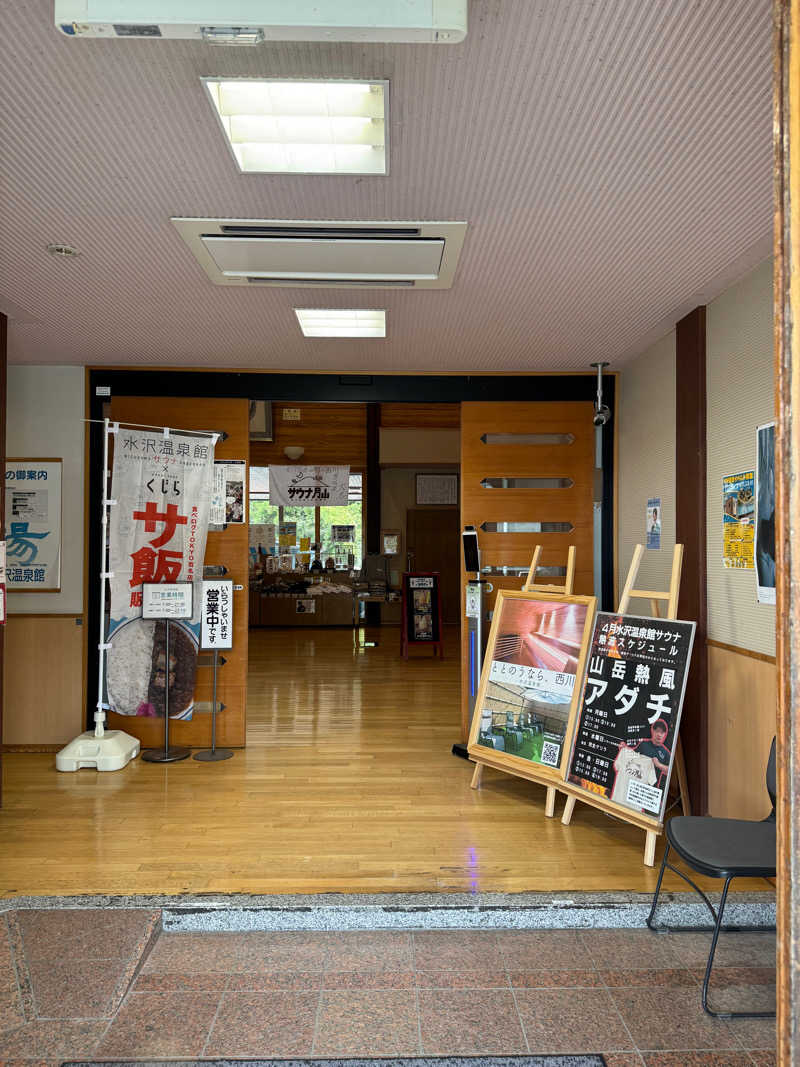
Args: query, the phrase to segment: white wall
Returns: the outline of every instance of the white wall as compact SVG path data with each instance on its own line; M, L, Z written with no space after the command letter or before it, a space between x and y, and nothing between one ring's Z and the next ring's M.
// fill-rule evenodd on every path
M11 458L62 458L62 538L61 593L10 593L8 597L8 613L29 614L83 614L84 520L84 432L85 384L83 368L70 366L32 366L10 365L8 369L7 408L7 455Z
M756 571L725 570L722 560L722 477L756 468L756 427L774 419L773 280L770 259L707 306L707 508L708 638L772 656L775 652L775 606L757 604Z
M667 590L669 585L675 537L675 334L674 330L631 362L625 364L618 380L620 393L619 409L618 538L618 596L622 590L636 543L646 544L646 506L648 498L660 496L662 504L661 550L645 550L637 582L639 588ZM630 612L651 613L647 602L633 601Z

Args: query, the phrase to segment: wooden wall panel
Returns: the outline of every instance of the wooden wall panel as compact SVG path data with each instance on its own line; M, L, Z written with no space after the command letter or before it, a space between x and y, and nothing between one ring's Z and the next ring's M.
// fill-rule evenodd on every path
M461 405L461 493L462 525L474 525L478 530L482 566L529 565L536 544L543 545L542 566L565 566L569 545L577 547L575 593L593 594L593 501L594 432L591 402L528 402L466 403ZM486 477L560 477L572 478L573 486L563 489L486 489L479 484ZM545 434L572 433L575 439L570 445L487 445L480 438L487 433ZM480 529L482 522L572 522L573 530L568 533L489 533ZM466 630L462 627L462 727L467 728ZM523 578L488 577L495 589L487 604L492 610L498 589L520 589ZM462 572L462 607L465 576ZM558 585L563 579L553 578Z
M380 427L385 428L411 429L425 428L458 429L460 425L460 405L456 403L436 403L422 404L400 403L385 403L380 405Z
M223 654L228 662L219 670L218 697L227 706L217 723L217 743L223 746L244 747L246 732L246 697L248 650L248 524L231 524L223 531L209 531L204 564L224 564L228 569L227 577L243 588L234 592L234 650ZM215 452L216 459L243 459L249 463L249 415L248 400L232 398L153 398L117 397L112 400L112 418L121 422L148 423L186 429L226 431L228 438L218 442ZM196 713L191 721L170 720L170 740L172 744L205 748L210 742L210 714ZM143 747L159 747L163 742L163 723L159 720L109 714L109 727L123 730L141 739ZM196 699L210 701L211 668L198 666Z
M283 454L286 446L301 446L305 450L300 462L304 464L337 464L348 465L355 471L364 470L366 463L366 404L280 402L272 404L273 420L273 442L253 441L251 449L251 462L256 466L283 465L292 462ZM300 412L300 422L283 421L282 414L284 408L297 408Z
M5 628L6 671L3 688L5 710L3 740L6 745L44 746L65 744L84 730L83 681L83 629L80 615L11 615Z
M765 785L765 769L772 738L776 735L777 709L776 668L774 662L708 644L708 807L710 815L731 818L762 819L769 813L770 807Z

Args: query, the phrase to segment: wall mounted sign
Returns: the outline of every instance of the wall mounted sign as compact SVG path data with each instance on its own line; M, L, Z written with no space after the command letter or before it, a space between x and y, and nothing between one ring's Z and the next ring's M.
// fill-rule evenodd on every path
M331 538L333 542L352 543L355 541L355 525L331 525Z
M316 614L316 600L313 598L304 598L295 600L295 614Z
M566 763L569 742L579 700L580 683L590 640L595 601L592 597L500 591L486 650L469 745L478 750L491 750L493 761L499 759L510 770L540 765L557 775Z
M589 656L589 663L569 763L568 780L588 792L661 823L663 819L696 623L600 612L596 617Z
M663 518L662 511L661 498L649 498L647 502L646 519L646 549L660 550L661 546L661 535Z
M214 487L209 522L214 525L239 524L246 522L246 505L245 486L246 464L244 460L227 460L214 462Z
M458 505L458 474L417 474L415 499L417 505Z
M750 471L723 477L723 562L726 569L753 570L754 565L755 494L754 490L755 472Z
M13 592L60 592L62 459L12 459L6 459L5 486L5 534L7 550L7 588Z
M193 612L193 582L177 582L175 583L143 583L142 588L142 618L146 620L165 619L191 619Z
M231 649L233 645L233 580L203 580L201 591L201 634L200 647L207 650L222 649Z
M755 559L757 574L757 591L758 603L776 604L775 523L775 489L774 466L775 444L775 423L771 422L757 428L757 445L756 512Z
M269 465L269 500L272 505L281 506L303 506L307 507L328 506L346 506L349 501L349 466L281 466Z

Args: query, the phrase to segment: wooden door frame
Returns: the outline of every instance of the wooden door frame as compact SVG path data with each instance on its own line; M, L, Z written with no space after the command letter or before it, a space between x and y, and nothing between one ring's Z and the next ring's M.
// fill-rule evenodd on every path
M800 239L798 232L800 201L800 49L800 0L774 0L774 177L775 199L774 325L776 380L776 653L778 680L777 771L777 862L778 982L777 986L778 1058L779 1067L792 1067L800 1062L800 1032L796 1009L800 993L800 741L800 597L796 594L800 573L800 552L794 544L800 524L800 332L793 330L793 319L800 315Z

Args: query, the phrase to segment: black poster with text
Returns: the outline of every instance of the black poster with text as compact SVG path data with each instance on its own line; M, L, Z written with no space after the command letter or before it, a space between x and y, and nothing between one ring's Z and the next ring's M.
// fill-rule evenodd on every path
M568 780L586 790L635 811L661 820L663 816L695 630L695 623L600 612L596 616L585 685L582 696L570 760Z

